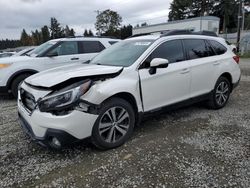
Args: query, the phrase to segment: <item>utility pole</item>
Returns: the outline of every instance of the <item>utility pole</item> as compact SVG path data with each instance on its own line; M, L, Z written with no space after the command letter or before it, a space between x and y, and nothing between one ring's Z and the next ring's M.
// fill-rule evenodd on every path
M242 13L241 15L242 11L242 0L239 0L239 4L238 15L238 19L237 34L237 52L241 51L240 50L240 37L241 23Z
M245 2L244 1L246 0L243 0L242 5L242 31L244 31L245 19Z
M239 52L239 47L240 39L241 31L241 27L242 13L242 0L239 0L238 16L238 20L237 33L237 52Z
M202 26L203 22L202 24L203 20L202 19L204 15L204 3L205 5L204 0L202 0L201 3L201 5L200 9L201 7L200 14L200 31L202 31Z

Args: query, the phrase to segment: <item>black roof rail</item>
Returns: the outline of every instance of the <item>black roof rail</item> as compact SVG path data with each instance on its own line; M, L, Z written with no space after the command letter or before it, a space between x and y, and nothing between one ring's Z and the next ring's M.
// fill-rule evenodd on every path
M200 35L209 36L218 37L218 35L214 32L205 30L201 31L194 32L194 31L184 29L182 30L167 30L159 32L161 33L160 37L170 36L177 35ZM136 34L128 38L130 38L142 36L152 35L152 34L157 32L152 32L152 33L148 33Z
M210 36L217 37L219 36L214 32L205 30L202 31L194 32L193 33L193 34L202 35Z
M119 39L117 37L111 36L69 36L64 38L104 38L115 39Z
M136 34L129 37L127 38L130 38L142 36L151 35L153 33L144 33L140 34Z
M218 35L214 32L210 31L206 31L206 30L196 32L188 30L170 30L168 31L167 31L160 36L162 37L176 35L202 35L209 36L218 37Z
M166 36L179 35L190 35L192 32L189 30L168 30L170 31L166 31L160 36L162 37Z

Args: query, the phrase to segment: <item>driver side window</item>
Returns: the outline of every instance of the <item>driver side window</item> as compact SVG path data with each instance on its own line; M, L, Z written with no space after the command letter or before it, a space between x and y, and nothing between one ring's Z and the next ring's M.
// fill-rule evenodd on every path
M148 57L143 64L143 67L146 68L150 67L150 62L155 58L159 58L168 59L169 61L169 63L174 63L178 62L183 61L185 60L184 51L183 53L183 48L181 40L171 40L173 41L168 41L163 43L154 50L151 55L148 56Z
M57 53L59 57L60 56L67 55L78 54L78 43L75 41L65 41L63 42L55 48L53 49L49 52L47 52L52 54Z

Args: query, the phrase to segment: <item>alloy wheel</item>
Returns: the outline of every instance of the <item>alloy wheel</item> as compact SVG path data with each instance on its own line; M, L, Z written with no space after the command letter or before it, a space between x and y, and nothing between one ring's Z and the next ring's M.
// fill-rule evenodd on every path
M99 125L99 134L103 140L108 143L114 143L118 141L124 137L128 131L129 130L130 122L130 117L128 112L125 108L116 106L109 109L104 113L100 120Z
M223 106L227 101L229 97L230 92L228 83L227 83L223 81L224 82L222 82L217 86L215 95L216 97L216 101L218 105Z

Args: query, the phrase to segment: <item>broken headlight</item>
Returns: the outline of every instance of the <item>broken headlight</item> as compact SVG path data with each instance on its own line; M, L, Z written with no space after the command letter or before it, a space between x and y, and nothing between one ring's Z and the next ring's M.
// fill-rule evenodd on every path
M79 98L87 92L91 86L92 82L91 80L88 80L84 82L77 86L74 84L66 88L55 93L44 98L40 101L39 100L38 106L41 112L45 112L57 110L62 110L71 106L79 100Z

